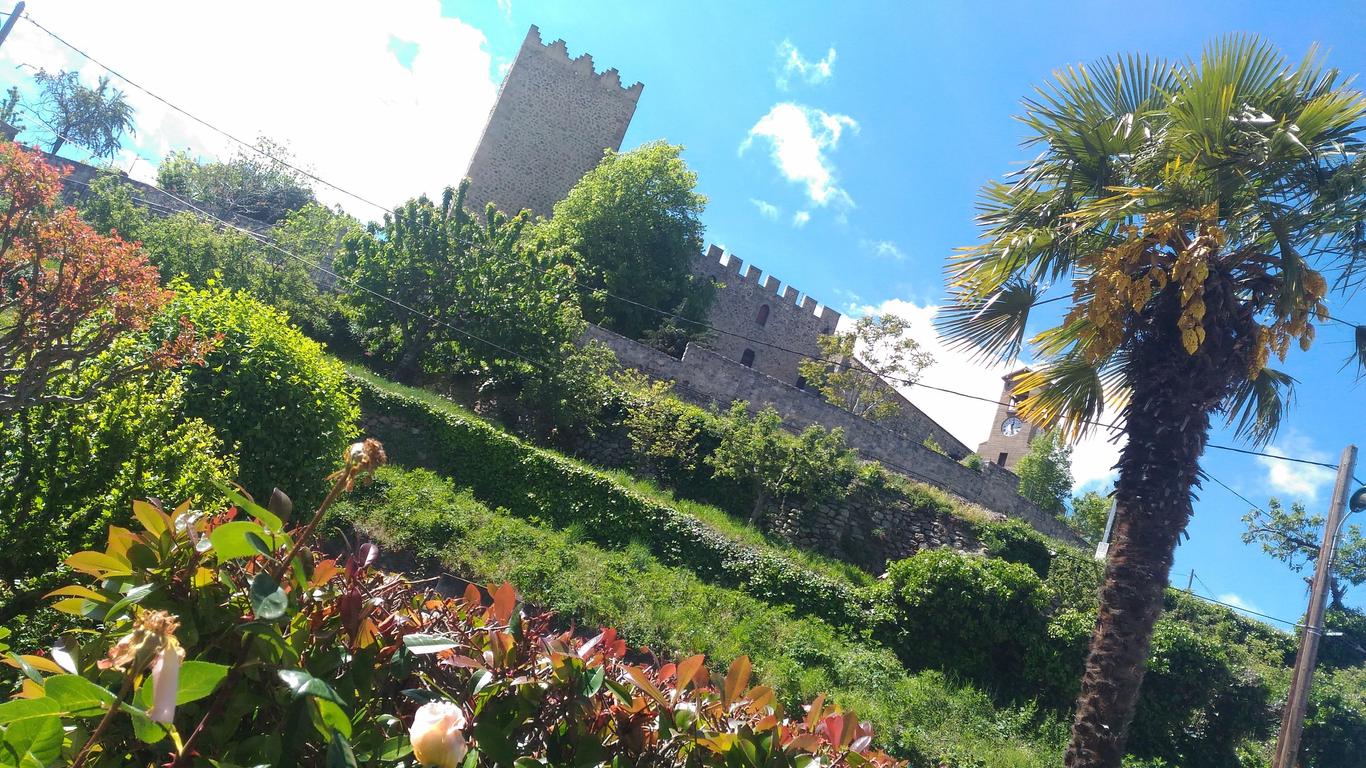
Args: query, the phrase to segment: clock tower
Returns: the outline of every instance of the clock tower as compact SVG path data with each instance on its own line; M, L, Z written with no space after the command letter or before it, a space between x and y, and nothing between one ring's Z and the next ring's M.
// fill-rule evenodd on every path
M992 423L991 432L986 440L979 445L977 452L984 460L1012 470L1028 450L1030 442L1044 430L1021 419L1017 411L1018 404L1028 397L1028 393L1015 393L1016 381L1030 369L1024 368L1003 376L1004 384L1002 396Z

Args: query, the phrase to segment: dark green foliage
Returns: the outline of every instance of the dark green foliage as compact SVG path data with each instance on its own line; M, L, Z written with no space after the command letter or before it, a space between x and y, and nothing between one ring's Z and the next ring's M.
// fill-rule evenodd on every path
M272 158L289 158L287 147L261 136L257 141L255 151L242 149L229 161L200 162L186 152L173 152L158 167L157 185L170 192L223 212L256 220L266 224L274 224L315 200L307 177Z
M600 164L586 174L554 208L554 217L537 229L551 245L567 247L573 254L586 318L632 339L648 338L660 348L678 354L688 339L700 337L704 330L691 323L670 320L644 307L664 308L694 321L704 320L714 291L709 281L693 274L693 264L703 249L701 215L707 199L695 191L696 176L681 158L682 148L655 141L627 153L608 152ZM630 299L643 307L606 297L603 292Z
M1129 751L1137 756L1162 758L1172 765L1237 768L1236 750L1243 739L1264 739L1273 734L1277 717L1268 705L1271 696L1265 681L1247 669L1245 656L1235 647L1229 647L1204 629L1164 618L1157 623L1150 649L1147 672L1130 734Z
M990 556L1029 566L1041 578L1047 576L1053 556L1055 544L1021 520L1009 519L1005 520L979 523L975 526L978 537Z
M1320 667L1357 667L1366 666L1366 612L1350 608L1328 610L1325 615L1325 625L1328 630L1341 634L1329 635L1320 643L1318 661Z
M464 208L468 180L458 188L447 188L438 202L423 196L406 202L385 215L384 221L348 238L337 271L347 277L345 303L361 329L370 352L391 365L399 381L412 381L425 369L479 372L482 378L539 379L558 394L548 402L561 401L572 385L556 380L555 368L569 355L584 326L576 303L571 300L572 271L563 252L522 236L528 216L506 217L490 204L479 220Z
M131 501L150 496L201 501L211 492L211 482L235 476L232 460L221 458L222 444L204 422L184 416L184 394L178 375L170 373L128 381L82 405L42 405L14 413L0 425L0 552L0 580L25 579L54 569L66 555L102 540L109 524L126 525L131 516Z
M695 518L632 493L605 476L522 441L486 423L437 410L416 399L380 388L365 379L353 378L361 392L361 402L367 414L397 418L409 426L379 436L397 462L405 461L403 432L415 428L420 435L421 462L468 485L478 501L528 519L543 520L561 528L574 526L592 541L613 549L640 543L663 564L685 567L706 581L746 592L777 604L790 605L800 615L817 616L839 626L862 626L864 610L855 591L848 585L807 570L779 556L750 547L722 535Z
M198 288L213 283L229 289L246 291L316 334L326 328L338 308L336 300L318 286L308 265L289 257L246 234L213 224L190 212L159 215L138 204L129 186L110 173L96 179L81 204L81 216L97 230L105 233L116 232L127 239L139 241L151 261L156 265L164 285L179 277ZM288 251L305 259L316 260L326 254L309 249L308 228L327 210L313 205L310 210L291 216L276 229Z
M965 556L948 549L926 550L891 565L888 572L890 593L897 619L892 641L902 659L917 668L932 667L947 670L1010 694L1028 694L1030 674L1026 663L1046 635L1048 596L1041 579L1025 566L996 559Z
M211 286L203 291L181 287L178 297L166 309L156 331L167 332L185 318L196 327L222 336L216 349L207 356L204 365L185 369L184 413L207 422L238 457L241 484L258 499L266 499L274 488L287 489L296 502L305 505L321 498L327 474L337 466L354 434L358 412L355 393L339 363L325 355L322 347L291 326L285 316L242 293Z
M1357 667L1321 672L1316 676L1311 693L1301 748L1301 756L1307 765L1317 768L1354 768L1361 765L1366 751L1366 668Z

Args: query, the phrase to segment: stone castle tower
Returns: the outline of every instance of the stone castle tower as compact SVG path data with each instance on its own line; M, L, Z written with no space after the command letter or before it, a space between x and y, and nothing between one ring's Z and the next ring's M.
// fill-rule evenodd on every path
M588 53L570 60L563 39L544 46L537 26L532 25L506 77L465 176L472 179L466 202L472 210L481 210L492 201L503 211L514 213L528 207L535 215L550 216L553 205L564 197L585 173L597 166L607 148L618 151L644 86L639 81L624 89L615 68L596 74L592 58Z
M1024 421L1017 416L1017 405L1029 395L1014 392L1016 381L1029 370L1025 368L1011 373L1003 377L1004 385L1001 401L993 420L990 434L987 439L979 445L977 452L982 458L1012 471L1028 450L1033 439L1043 431L1037 426Z

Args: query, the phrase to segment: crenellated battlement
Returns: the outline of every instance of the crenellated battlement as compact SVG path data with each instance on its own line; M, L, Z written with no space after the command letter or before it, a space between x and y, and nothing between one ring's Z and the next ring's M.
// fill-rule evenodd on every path
M569 56L567 44L563 39L557 39L547 44L543 43L538 25L532 25L523 44L524 50L532 46L553 55L568 64L575 71L605 86L635 94L637 98L643 89L643 83L638 81L628 87L623 86L619 71L615 68L610 68L600 73L596 72L592 55L586 52L576 57Z
M770 273L766 274L759 267L752 265L746 266L740 258L726 252L718 245L710 245L705 253L700 256L699 268L731 287L726 279L738 279L739 282L756 286L763 292L765 299L771 298L776 302L806 311L816 318L825 322L833 329L841 317L841 313L827 306L821 306L813 296L803 295L800 290Z

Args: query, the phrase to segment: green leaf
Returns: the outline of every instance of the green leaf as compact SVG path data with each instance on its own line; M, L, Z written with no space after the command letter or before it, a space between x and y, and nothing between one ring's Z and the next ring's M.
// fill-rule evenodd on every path
M252 501L239 491L231 486L221 482L215 482L216 487L230 499L232 503L255 518L265 527L277 532L284 531L284 525L279 516Z
M62 722L57 714L48 714L40 717L26 718L6 726L0 736L0 765L16 765L25 768L52 765L60 755L64 737Z
M275 549L260 536L254 532L248 531L245 535L247 542L259 553L273 560L276 555Z
M210 695L225 678L229 670L229 666L205 661L191 660L182 663L176 697L176 705L183 705L202 699Z
M103 619L107 622L117 618L124 609L141 602L158 588L156 584L143 584L131 589L119 600L103 612Z
M247 539L247 533L254 533L261 537L267 534L260 524L247 521L232 521L217 527L209 535L210 541L220 563L240 558L257 556L257 550Z
M385 762L399 760L412 752L411 739L406 733L387 738L380 746L377 756L380 761Z
M358 768L358 764L348 741L338 732L333 732L332 738L329 743L326 764L328 768Z
M440 635L416 633L404 636L403 641L405 647L412 653L418 655L430 654L458 647L459 643L453 639Z
M324 681L315 677L303 670L279 670L277 674L281 680L291 691L294 697L310 696L328 700L340 704L345 704L335 691Z
M62 711L62 706L55 700L47 697L36 699L19 699L0 703L0 725L6 725L25 720L44 717L49 715L58 714Z
M258 618L268 620L274 620L284 616L288 608L288 597L277 582L270 574L263 572L258 574L252 579L250 590L250 600L253 611Z
M101 714L118 700L115 694L92 682L77 675L64 674L49 676L44 683L45 695L57 702L65 712L75 716L92 716Z
M311 715L324 737L333 732L339 733L349 739L352 732L352 725L348 716L341 706L334 702L322 699L313 699L316 706Z

